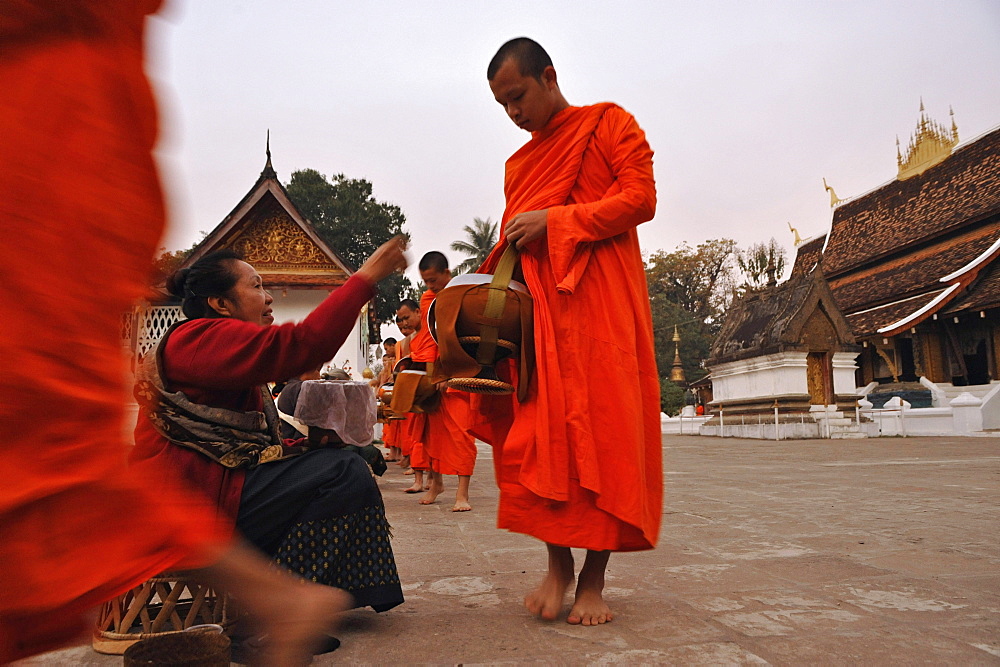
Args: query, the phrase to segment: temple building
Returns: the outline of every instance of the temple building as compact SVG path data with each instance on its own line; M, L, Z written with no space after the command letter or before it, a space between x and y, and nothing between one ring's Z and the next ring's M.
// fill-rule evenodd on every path
M830 232L812 239L796 239L796 257L789 281L748 294L732 304L707 361L714 390L713 419L701 427L701 434L733 434L734 423L749 437L855 437L867 434L974 434L1000 428L1000 173L1000 127L960 145L953 113L950 129L928 118L921 102L919 123L904 153L897 140L897 178L860 196L841 199L823 179L833 210ZM773 411L773 428L765 433L768 412ZM786 426L797 413L802 427Z
M273 295L272 311L276 324L301 321L333 291L346 282L354 270L336 252L326 244L290 199L271 164L271 155L268 147L266 164L257 181L229 214L195 247L182 265L186 267L212 251L232 248L259 272L265 288ZM168 327L182 318L179 302L160 289L157 294L125 317L123 324L123 342L134 359L139 359L150 351ZM359 318L350 337L329 364L347 370L354 379L361 379L361 373L369 364L369 304ZM288 378L273 378L278 382Z
M820 269L856 339L862 346L856 377L857 387L916 382L922 377L933 383L958 387L983 386L1000 380L1000 185L1000 127L960 146L954 116L950 129L928 118L921 103L920 121L904 154L897 145L898 178L862 195L842 201L830 192L834 210L829 234L799 244L792 277Z

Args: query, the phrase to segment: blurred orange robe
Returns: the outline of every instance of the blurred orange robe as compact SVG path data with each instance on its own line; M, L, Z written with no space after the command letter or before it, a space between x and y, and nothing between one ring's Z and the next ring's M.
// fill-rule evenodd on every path
M527 245L520 254L521 269L534 301L536 369L524 404L511 397L473 397L473 408L480 410L473 433L495 446L494 459L500 494L498 526L534 536L552 545L621 551L651 549L657 542L662 510L662 461L659 415L659 386L653 346L653 332L644 270L635 227L655 214L655 192L651 150L633 117L615 104L564 108L507 161L502 239L507 222L518 213L547 209L547 235ZM505 239L493 251L479 272L493 272L506 245Z
M154 100L143 70L143 28L146 14L156 10L159 0L109 3L60 0L29 2L6 0L0 6L0 127L6 128L0 146L0 224L0 282L17 301L6 309L0 331L0 432L0 645L0 663L54 648L86 629L85 611L164 570L202 565L220 554L230 531L214 524L215 511L204 501L177 493L155 479L140 478L128 472L123 427L127 369L120 339L122 318L142 293L164 222L163 198L151 153L158 129Z
M436 410L430 413L411 415L414 420L413 430L414 438L423 444L433 470L442 474L472 476L477 454L474 438L466 431L469 423L469 398L467 393L448 388L441 392L440 403ZM429 308L436 294L427 289L420 299L421 329L415 334L410 346L414 361L433 363L438 361L438 347L429 330L428 319Z

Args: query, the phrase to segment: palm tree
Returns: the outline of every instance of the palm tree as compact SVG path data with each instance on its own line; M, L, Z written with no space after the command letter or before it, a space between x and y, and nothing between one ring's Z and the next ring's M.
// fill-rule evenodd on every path
M465 225L463 230L466 234L467 240L456 241L451 243L450 248L455 251L464 253L469 257L455 267L454 274L459 274L475 271L480 266L490 253L497 242L498 224L493 222L488 217L485 221L475 216L472 227Z

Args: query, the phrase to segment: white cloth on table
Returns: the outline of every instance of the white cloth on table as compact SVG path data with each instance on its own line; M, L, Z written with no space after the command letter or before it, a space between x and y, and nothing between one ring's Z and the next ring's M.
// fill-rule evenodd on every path
M374 393L367 382L313 380L303 382L295 408L294 417L307 425L336 431L344 443L357 446L365 446L373 442L376 417L376 403Z

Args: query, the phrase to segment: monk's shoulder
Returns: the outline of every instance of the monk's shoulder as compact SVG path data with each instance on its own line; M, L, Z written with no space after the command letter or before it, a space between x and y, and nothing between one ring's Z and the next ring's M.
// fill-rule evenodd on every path
M608 137L618 137L627 133L642 132L634 116L628 111L616 104L608 103L597 128L598 133Z

